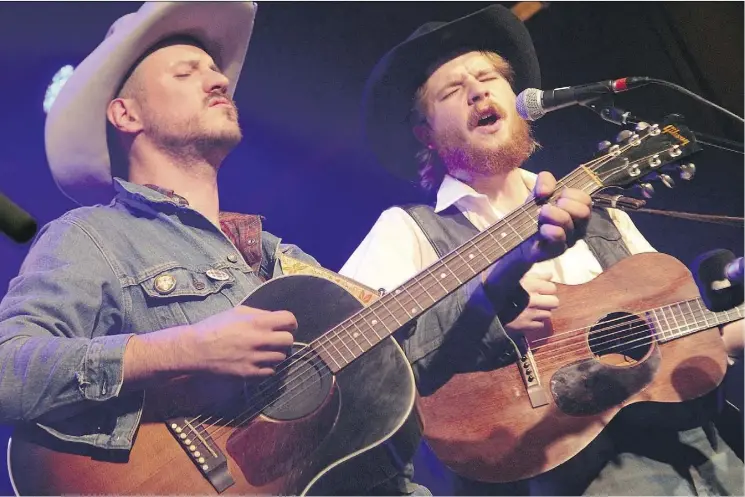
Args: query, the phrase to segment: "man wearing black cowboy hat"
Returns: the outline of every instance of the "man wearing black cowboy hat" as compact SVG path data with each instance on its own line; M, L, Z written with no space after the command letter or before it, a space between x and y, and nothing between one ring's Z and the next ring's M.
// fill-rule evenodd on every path
M527 123L518 116L515 108L516 94L528 87L540 87L539 63L528 30L507 8L495 5L452 22L425 24L383 57L372 71L363 96L364 126L368 142L379 162L401 178L417 182L436 196L435 206L392 207L384 212L340 272L373 288L393 289L521 205L535 189L554 181L546 172L538 176L520 168L536 147ZM625 213L613 209L595 210L582 240L568 232L567 251L536 257L517 250L511 264L525 269L519 273L494 271L485 283L502 282L501 299L511 298L516 306L510 309L496 302L488 318L461 334L458 324L463 303L471 300L468 286L440 304L440 319L420 318L416 330L402 341L413 367L421 394L426 396L463 368L496 367L515 361L513 346L508 336L523 335L530 341L548 334L544 323L559 304L555 283L576 284L586 283L614 263L631 254L654 251ZM535 478L509 484L486 484L458 478L455 486L465 495L546 494L582 494L682 495L711 492L737 495L742 493L742 463L707 424L707 433L701 427L685 431L658 430L650 440L635 445L604 434L572 460ZM517 288L506 293L505 277L511 277ZM570 194L570 198L586 205L588 199Z

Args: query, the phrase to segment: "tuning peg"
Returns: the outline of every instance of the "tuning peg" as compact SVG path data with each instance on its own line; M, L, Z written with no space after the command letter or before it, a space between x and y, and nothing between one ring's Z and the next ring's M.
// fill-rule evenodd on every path
M654 189L652 184L648 183L642 183L640 184L641 194L646 198L651 198L654 193Z
M650 126L649 123L642 121L638 123L637 122L636 128L635 126L636 131L642 131L646 129Z
M667 187L672 189L675 185L674 181L670 175L664 173L659 175L659 178L663 184Z
M612 143L608 140L604 140L604 141L599 142L597 147L599 152L602 152L606 150L611 147Z
M634 134L634 133L629 130L621 130L623 131L619 132L615 139L616 143L620 143L626 140Z
M686 181L690 181L694 177L696 169L694 163L685 164L680 166L680 178Z

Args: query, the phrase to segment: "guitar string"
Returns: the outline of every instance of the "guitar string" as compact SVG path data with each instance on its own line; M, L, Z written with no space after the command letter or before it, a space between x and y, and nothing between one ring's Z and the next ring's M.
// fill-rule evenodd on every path
M650 338L650 343L657 341L666 342L706 329L715 327L727 321L720 318L712 326L708 326L708 322L702 328L700 324L693 332L691 325L687 324L671 327L669 331L673 336L665 336L665 334L654 330L654 326L646 323L628 329L621 329L621 331L600 337L595 341L602 341L606 336L622 334L621 338L623 342L603 349L593 350L584 346L584 341L561 347L554 352L561 351L548 357L544 354L535 358L537 363L540 359L545 367L550 367L557 363L561 363L567 354L573 354L585 350L591 354L598 355L611 351L623 349L628 345ZM626 334L632 330L640 330L630 334ZM695 315L695 311L684 315ZM585 334L578 337L583 338ZM660 318L656 320L660 323ZM624 324L619 327L623 328ZM639 337L632 340L629 339ZM595 333L592 332L587 335Z
M344 344L348 350L352 353L352 354L354 359L354 354L349 347L345 344ZM348 363L348 362L344 356L344 354L340 353L341 356L344 361ZM597 162L596 163L602 162L603 159L604 161L604 158L601 158L597 160L593 162ZM316 366L314 366L312 365L307 368L306 367L306 371L311 369ZM337 336L340 334L342 330L341 330L337 330L337 333L334 334ZM364 350L358 343L357 345L360 349L360 350L364 352ZM398 320L395 315L392 314L394 313L391 313L395 320L398 321ZM243 412L245 413L250 411L250 408ZM309 349L311 347L305 347L305 350ZM533 221L530 221L528 222L532 224ZM310 354L310 352L309 352L304 355L306 355ZM348 330L343 330L348 332L350 330L346 329ZM332 354L329 354L332 358L333 360L333 356L330 355ZM423 295L421 292L419 296ZM334 336L332 336L332 338L337 338ZM617 155L612 156L615 157L617 157ZM626 166L624 166L619 169L621 169ZM399 304L401 303L397 302L395 303ZM325 350L327 353L328 353L328 350ZM202 421L203 423L207 421ZM640 159L643 160L644 160L644 158ZM218 420L221 421L222 421L222 419ZM295 354L296 356L299 354ZM254 415L256 414L252 414L252 416ZM390 312L389 308L388 311ZM330 341L331 339L327 340ZM631 145L628 146L631 147ZM273 400L272 404L274 402ZM582 171L577 171L580 172ZM578 178L573 178L576 179ZM285 387L287 386L286 384ZM649 157L651 157L650 155ZM322 336L321 338L323 338ZM325 347L323 348L325 349ZM336 348L335 346L334 348ZM462 256L461 257L462 259ZM364 312L364 309L363 310ZM369 343L369 340L368 341ZM337 350L338 352L338 349ZM276 399L275 400L276 402ZM211 417L210 418L211 420ZM232 420L231 421L232 423Z
M190 421L193 424L197 423L202 424L206 423L212 419L212 416L204 420L200 420L201 416L200 416ZM344 326L340 326L341 329L337 330L333 337L331 338L335 338L339 336L345 331L347 332L350 331L348 327L344 330ZM517 209L514 214L516 215L511 217L516 217L517 215L524 214L525 212L525 208L521 209ZM255 406L251 406L245 411L239 415L239 417L244 415L246 411L247 412L249 411ZM310 365L305 371L304 371L299 374L301 374L314 368L315 366ZM221 418L216 421L213 422L211 426L213 426L217 423L223 421L223 418ZM583 177L577 178L569 178L569 175L568 177L569 179L575 181L579 179L580 180L584 179ZM308 346L304 347L304 350L306 350L313 347L310 346L314 343L312 342ZM354 358L354 353L352 353L351 349L345 343L345 345L350 352L353 356ZM391 313L393 318L398 322L399 321L397 317L392 313ZM295 360L300 354L295 354L292 356ZM340 352L342 359L344 359L344 362L347 362L342 353ZM328 350L324 346L324 350L331 356L331 355ZM534 221L530 220L526 223L522 223L525 224L530 224ZM285 371L291 367L292 365L289 366L282 369L284 370ZM303 356L307 357L311 352L306 353L308 354L303 354ZM370 308L365 308L360 311L360 312L364 312L365 310ZM356 344L360 349L364 351L360 345ZM297 360L293 361L293 365L299 361ZM349 318L345 321L349 322L352 318ZM235 419L232 420L227 422L229 423L233 423L231 422L235 420ZM391 300L395 300L395 296L390 299ZM569 186L569 184L567 180L567 185L565 186ZM389 293L391 294L386 294L389 295L393 295L393 293ZM574 171L578 173L582 171ZM522 227L518 226L519 230ZM382 337L378 336L379 340ZM337 362L338 367L338 363L335 359L334 362ZM397 302L397 304L399 304L400 305L401 304ZM423 293L419 295L423 295ZM322 338L324 337L320 337L318 338ZM276 377L277 373L275 373ZM482 233L479 234L483 234L483 231ZM254 414L251 415L255 415L255 412ZM483 237L486 238L486 236ZM341 324L344 325L344 323ZM334 348L336 348L335 345ZM332 358L333 360L333 355ZM303 383L302 381L301 384ZM264 409L259 409L262 410Z
M344 357L344 355L340 353L340 354L342 358L345 362L349 362ZM306 368L306 371L311 369L316 366L311 365L309 368ZM351 353L353 354L353 358L354 356L354 355L349 347L345 344L345 345L350 352ZM337 332L338 333L334 334L338 336L342 330L337 330ZM357 344L357 345L364 353L364 349L362 349L362 347ZM308 349L312 347L309 346L307 347L305 347L303 351ZM603 158L600 159L595 161L596 162L601 162ZM396 315L392 315L397 322L399 320L394 316ZM296 357L301 354L294 354L294 357ZM531 224L534 222L532 220L528 222ZM243 413L250 411L250 409L248 409ZM309 352L305 354L306 356L311 353ZM424 294L422 293L421 292L419 296L421 296ZM230 421L229 423L233 421L238 418L234 418L236 419ZM288 367L285 367L285 369L288 369ZM203 424L206 421L202 421ZM218 420L221 421L222 421L222 419ZM350 330L346 330L344 331L348 331ZM334 337L332 336L332 338L336 338ZM400 304L399 302L396 303ZM330 341L331 339L327 340ZM319 339L315 340L318 341L318 340ZM327 353L329 352L327 351L326 351ZM617 156L612 156L615 157ZM324 337L319 337L322 338ZM287 386L286 384L285 387ZM296 360L295 362L297 362ZM462 259L462 256L461 257ZM276 399L275 400L276 402ZM239 416L240 418L240 415Z

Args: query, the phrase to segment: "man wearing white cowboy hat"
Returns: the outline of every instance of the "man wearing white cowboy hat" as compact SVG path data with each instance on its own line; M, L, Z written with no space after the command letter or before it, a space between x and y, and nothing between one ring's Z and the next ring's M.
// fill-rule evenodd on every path
M0 306L0 421L35 425L60 440L84 447L125 452L132 448L144 408L144 391L187 373L207 381L211 378L237 378L237 385L267 378L287 355L298 322L290 312L257 310L239 304L262 282L283 274L278 258L288 256L317 266L313 258L261 229L261 217L220 212L217 179L220 164L242 137L232 97L244 62L256 12L254 2L154 2L116 21L101 44L76 68L51 107L46 124L46 151L54 179L65 194L83 206L44 226ZM388 493L385 480L377 491Z
M494 5L449 23L427 23L390 51L375 65L363 95L363 123L370 148L381 164L405 180L416 181L435 196L434 205L393 207L385 211L339 273L372 287L392 290L524 203L538 183L553 180L519 168L536 148L527 124L516 112L516 94L527 87L541 87L538 60L529 33L521 21L503 6ZM582 240L571 239L565 252L532 255L514 250L513 258L523 258L523 273L511 275L520 285L510 296L515 306L503 307L504 292L481 322L464 332L459 324L464 296L456 294L442 301L453 309L446 320L420 319L416 330L402 344L413 366L421 395L429 396L458 372L505 366L518 359L508 336L523 335L530 341L546 335L545 322L559 305L555 282L580 285L631 253L655 251L623 212L594 209ZM700 492L742 494L742 463L720 438L709 444L702 428L686 431L658 430L646 440L636 443L629 436L601 437L578 456L548 473L510 484L489 484L455 478L455 490L465 495L577 494L678 495ZM570 194L568 199L587 206L590 199ZM742 321L729 328L740 337ZM464 411L459 422L468 426L468 414ZM465 345L476 342L476 353ZM495 281L501 276L494 273L489 279Z
M59 94L46 120L47 157L55 180L63 192L83 206L44 226L0 306L0 362L14 366L5 370L0 385L0 418L4 421L32 421L59 438L107 449L130 449L142 408L142 389L187 371L233 375L256 379L272 374L272 366L283 359L297 323L289 312L260 312L235 304L272 273L271 263L280 240L261 231L259 217L219 216L216 176L221 162L242 137L232 97L252 32L256 7L252 2L218 3L149 3L116 21L101 44L77 68ZM296 248L280 246L312 261ZM85 415L69 417L86 408Z

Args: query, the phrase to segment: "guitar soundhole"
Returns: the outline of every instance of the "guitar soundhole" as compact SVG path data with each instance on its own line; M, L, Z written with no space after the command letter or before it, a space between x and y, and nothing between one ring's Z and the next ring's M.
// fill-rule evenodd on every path
M288 356L288 366L278 368L273 379L260 387L260 395L269 400L269 405L262 412L265 416L278 420L287 421L302 418L314 412L319 408L330 393L333 383L333 375L319 356L303 344L293 344L292 357Z
M603 363L618 366L630 366L635 364L646 356L652 344L652 332L647 323L636 315L619 312L608 315L591 328L588 337L589 346L595 356Z

